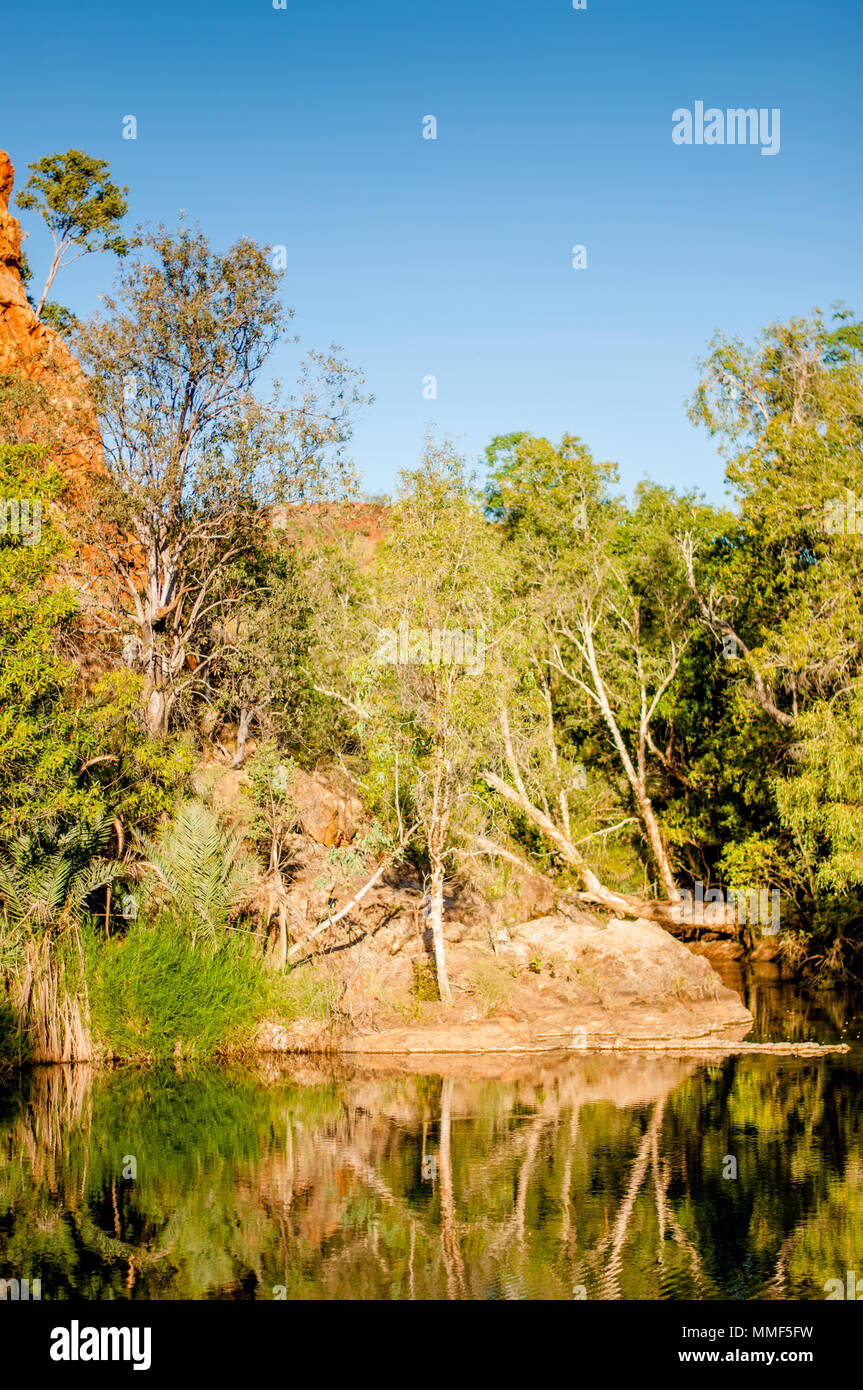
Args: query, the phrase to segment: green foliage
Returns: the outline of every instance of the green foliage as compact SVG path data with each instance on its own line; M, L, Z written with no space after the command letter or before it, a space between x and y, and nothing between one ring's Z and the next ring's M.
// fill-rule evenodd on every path
M249 834L265 846L270 863L276 868L280 864L286 838L296 829L298 812L293 793L293 784L297 769L296 764L281 752L276 741L271 739L259 745L248 765L247 771L254 811Z
M108 162L71 148L66 153L46 156L28 166L32 173L16 201L21 209L38 211L48 227L54 241L54 258L38 308L41 313L48 289L59 269L82 255L94 252L111 252L122 257L138 242L128 238L120 231L120 223L127 211L126 195L129 188L120 188L110 180ZM54 306L54 326L58 328L57 317L69 314L59 306ZM29 265L24 270L29 275Z
M43 323L52 328L63 337L71 337L78 326L80 322L73 312L66 307L54 301L47 301L42 308L41 317Z
M63 551L50 511L62 489L62 477L36 446L0 446L0 496L41 505L37 542L29 545L23 533L0 535L0 630L15 639L0 641L0 838L44 825L93 823L106 815L146 827L171 806L191 767L189 750L176 743L157 743L148 737L141 715L141 678L127 671L110 672L87 695L79 688L75 667L61 656L62 642L76 616L77 604L70 588L58 580L57 567Z
M109 1053L127 1060L160 1059L177 1056L204 1058L244 1044L271 1004L271 984L247 934L226 941L220 950L200 949L184 928L162 919L157 925L135 924L122 941L100 942L91 938L88 948L88 987L91 1011L91 1025L95 1041Z
M0 670L0 827L17 823L26 814L29 818L52 814L64 806L80 811L87 798L76 786L75 716L66 698L72 682L73 670L58 654L58 639L75 612L74 598L66 586L52 582L60 542L50 520L49 505L63 486L59 471L43 464L41 451L33 446L0 446L0 497L26 502L30 508L40 507L40 527L31 526L36 543L27 543L24 534L0 534Z
M33 172L17 199L18 205L24 210L37 209L60 241L68 240L81 245L86 251L110 251L124 256L132 244L118 232L118 224L127 211L125 198L128 188L121 189L109 181L107 162L87 155L81 151L71 149L62 155L46 156L28 166Z
M511 990L512 976L510 972L503 964L492 958L483 956L476 961L471 972L473 986L476 994L480 1001L484 1016L491 1014L505 1004Z
M336 979L313 965L300 965L275 978L275 1006L279 1019L287 1023L299 1020L308 1020L324 1023L332 1021L337 1013L339 997L339 987Z
M249 549L248 554L227 568L212 593L231 615L228 625L216 626L208 631L208 644L213 657L211 707L222 716L242 723L259 736L278 737L282 746L296 750L309 744L308 708L316 703L308 668L313 639L313 611L299 553L287 542L272 546L268 541Z
M147 859L147 875L145 882L154 910L164 905L194 943L200 940L213 949L224 945L229 919L239 907L256 876L257 865L244 848L242 831L229 826L223 816L200 801L188 801L178 808L172 820L164 825L155 837L141 836L141 848Z
M863 493L863 328L840 306L829 324L817 309L808 317L770 325L753 347L720 336L712 342L691 407L692 417L715 433L728 457L728 477L737 494L740 514L706 558L705 588L716 594L712 613L732 626L740 641L740 659L725 664L725 701L701 743L711 749L721 791L716 806L736 804L724 827L735 843L721 847L721 864L741 874L744 859L767 858L776 879L794 895L798 923L805 934L822 934L826 920L841 932L841 920L855 921L860 880L861 777L860 632L863 625L863 555L852 500ZM849 525L829 525L836 501L852 495Z
M418 1003L438 1001L439 996L437 979L434 967L431 962L425 959L416 959L412 965L411 995Z
M140 830L154 825L163 814L172 810L177 798L187 788L195 762L194 751L189 740L182 737L158 739L148 734L142 714L142 677L126 668L109 672L97 682L89 696L78 705L75 735L76 747L85 766L92 793L123 822Z
M360 647L354 636L354 668L367 717L360 724L371 763L371 783L379 797L379 805L392 824L394 807L401 811L406 822L418 821L430 859L447 860L474 813L472 790L475 774L487 749L490 728L496 719L498 684L504 676L507 653L503 646L507 614L503 576L506 562L497 538L483 519L475 490L462 459L447 446L428 443L421 467L401 474L400 490L376 566L371 617ZM444 634L460 633L464 646L463 659L456 648L444 649ZM442 644L436 654L435 633Z
M736 890L747 890L764 885L777 883L784 867L778 858L776 840L766 835L754 833L726 846L719 859L718 864L725 882Z
M17 926L11 925L9 916L4 913L0 920L0 978L5 973L10 972L21 960L23 953L23 943L21 933Z
M290 323L266 249L244 236L225 252L214 250L205 234L182 226L174 233L160 226L144 237L145 254L127 264L115 295L104 296L104 312L83 325L75 341L99 424L106 468L93 481L101 547L135 599L127 618L137 626L139 668L145 678L144 699L149 728L163 736L181 702L212 695L214 671L221 661L227 706L255 708L266 698L266 710L276 720L290 668L273 689L259 661L250 667L236 638L243 627L259 650L274 644L281 664L298 646L285 641L293 628L302 629L302 606L269 581L279 559L267 551L268 522L276 505L316 500L344 488L354 476L344 452L360 395L357 379L337 355L307 354L295 395L286 398L277 385L263 390L265 365ZM127 543L134 533L150 558L145 572ZM245 577L252 577L253 602L243 605Z
M794 751L790 774L777 780L775 790L783 822L794 834L795 840L812 871L817 891L827 894L852 895L863 886L863 690L859 686L833 700L816 702L799 720L800 741Z
M46 826L39 835L24 834L14 840L0 857L0 908L4 919L12 928L40 934L81 918L88 900L96 891L109 885L118 875L120 865L103 857L113 829L110 817L105 817L93 824L80 823L64 831Z

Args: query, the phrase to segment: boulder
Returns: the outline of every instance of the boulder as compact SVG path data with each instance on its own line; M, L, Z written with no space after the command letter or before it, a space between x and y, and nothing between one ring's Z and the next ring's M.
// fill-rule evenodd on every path
M573 917L553 915L510 928L510 940L502 944L499 953L523 967L536 960L544 964L556 961L567 968L595 994L648 1002L674 998L698 1000L723 994L723 989L707 958L697 956L655 922L642 919L627 921L613 919L604 925L586 916Z
M291 787L301 830L314 841L329 848L347 845L354 837L363 809L361 800L352 791L341 789L320 773L309 774L299 770L295 776Z

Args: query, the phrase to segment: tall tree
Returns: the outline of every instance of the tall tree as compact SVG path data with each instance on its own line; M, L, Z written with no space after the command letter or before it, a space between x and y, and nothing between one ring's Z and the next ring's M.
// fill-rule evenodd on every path
M525 433L495 440L490 447L489 503L492 515L502 523L517 557L514 570L535 634L536 679L544 695L550 754L540 775L551 805L544 811L528 793L509 713L505 711L504 748L508 782L498 776L491 783L541 829L580 873L593 895L611 906L633 907L620 895L608 894L587 866L570 830L570 785L559 777L559 716L562 697L575 700L575 718L602 726L641 826L669 909L663 913L670 921L679 895L669 848L654 801L651 780L662 756L654 735L693 632L694 604L674 541L675 517L699 511L693 499L677 499L657 488L642 487L632 510L609 491L617 476L611 465L596 463L580 440L567 435L558 446Z
M284 338L290 313L281 306L278 279L265 250L243 238L225 253L215 252L204 234L184 227L174 234L161 227L145 237L146 253L129 264L115 297L105 297L107 317L97 316L82 329L77 344L101 427L106 470L96 481L98 509L93 533L125 596L123 624L131 619L137 631L137 662L144 675L147 718L150 729L164 734L178 697L191 686L202 688L219 648L211 642L216 616L224 620L240 594L222 582L227 571L260 544L274 505L326 497L350 487L353 475L345 454L355 409L361 400L358 377L336 354L307 354L294 397L283 398L277 385L262 393L261 379L272 350Z
M754 861L761 856L783 864L788 877L796 879L806 933L820 916L854 920L861 881L856 840L863 804L856 751L863 739L863 640L863 509L857 501L863 494L863 324L839 307L830 322L821 313L770 325L752 347L719 335L710 345L690 413L718 439L738 505L737 520L698 578L699 547L683 537L692 588L705 626L733 643L739 659L732 668L740 710L736 734L745 741L748 767L769 791L775 815L746 827L724 856Z
M340 660L331 663L335 688L328 691L353 713L368 763L367 784L374 789L380 815L389 821L393 840L402 846L416 835L427 864L426 910L440 998L452 1004L445 949L445 885L458 849L483 813L476 783L496 724L500 681L506 678L506 587L501 576L505 562L497 536L487 523L464 462L447 444L428 443L420 467L403 472L370 582L359 586L365 602L336 604L330 647L342 642Z
M497 539L486 524L462 459L447 445L428 444L420 468L402 473L399 492L376 572L378 645L368 672L369 742L397 809L403 798L406 814L420 823L428 863L428 921L441 1000L453 1002L446 964L444 929L445 882L453 853L472 818L475 779L487 747L496 709L495 691L502 663L503 559Z

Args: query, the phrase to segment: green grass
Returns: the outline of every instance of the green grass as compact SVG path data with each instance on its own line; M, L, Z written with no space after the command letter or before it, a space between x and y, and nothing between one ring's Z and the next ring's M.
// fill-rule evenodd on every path
M279 1018L287 1023L300 1019L308 1019L326 1023L333 1018L337 1010L339 993L337 982L331 977L311 966L304 965L291 970L274 983L274 1005Z
M277 984L253 952L251 940L232 938L216 952L193 942L180 928L162 923L134 926L122 941L101 942L91 937L88 950L88 983L94 1040L110 1054L127 1060L162 1059L173 1056L206 1058L250 1042L257 1023L274 1007Z
M413 970L411 988L411 993L414 999L419 1002L434 1002L440 998L435 971L430 962L425 960L415 960L413 964Z

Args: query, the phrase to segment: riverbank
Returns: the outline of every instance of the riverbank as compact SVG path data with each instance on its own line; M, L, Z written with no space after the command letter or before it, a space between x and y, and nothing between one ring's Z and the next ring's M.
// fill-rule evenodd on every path
M658 1051L693 1054L759 1051L762 1045L746 1041L755 1020L738 993L726 986L708 958L697 954L652 921L602 921L587 912L554 914L501 931L495 940L484 944L477 932L447 942L454 1004L450 1007L411 995L411 981L418 979L420 940L403 953L396 934L383 932L353 948L351 965L339 967L347 1006L353 1013L352 1026L300 1019L289 1025L268 1021L258 1039L264 1050L282 1053L402 1054L438 1055L451 1054ZM809 1055L821 1049L809 1039L778 1044L780 1051Z
M6 1032L7 1071L33 1063L156 1064L160 1062L243 1061L266 1055L377 1056L661 1052L701 1057L764 1051L805 1056L845 1048L841 1037L827 1035L816 1040L797 1031L769 1040L753 1036L755 1014L720 972L741 968L723 957L714 962L650 921L603 920L586 912L567 909L510 927L490 929L479 921L450 923L447 944L453 1005L438 1000L421 917L398 917L367 933L341 940L285 972L270 969L245 946L233 942L214 955L165 928L137 930L123 942L86 941L77 977L67 966L71 1027L57 1028L51 1038L33 1022L28 1031Z

